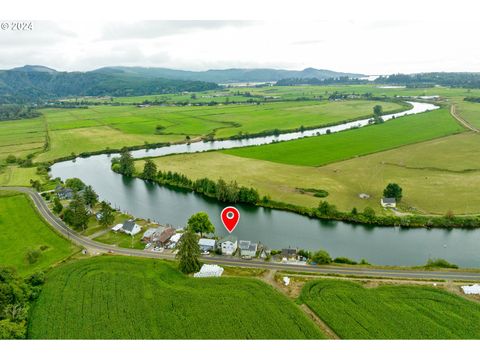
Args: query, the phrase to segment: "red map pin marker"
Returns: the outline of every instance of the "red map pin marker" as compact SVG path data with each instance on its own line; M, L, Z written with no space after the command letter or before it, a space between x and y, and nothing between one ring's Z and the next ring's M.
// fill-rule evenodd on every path
M221 213L221 219L225 227L230 234L233 230L234 230L238 223L240 219L240 212L234 207L229 206L229 207L224 208Z

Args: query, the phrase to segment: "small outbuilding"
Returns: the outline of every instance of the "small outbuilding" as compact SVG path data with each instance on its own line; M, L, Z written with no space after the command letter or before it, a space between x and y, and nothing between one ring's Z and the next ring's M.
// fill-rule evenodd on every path
M464 294L473 295L480 295L480 285L478 284L474 284L469 286L468 285L464 286L461 286L462 290L463 290Z
M385 198L385 197L381 199L381 205L385 208L395 208L396 206L396 199L394 198Z

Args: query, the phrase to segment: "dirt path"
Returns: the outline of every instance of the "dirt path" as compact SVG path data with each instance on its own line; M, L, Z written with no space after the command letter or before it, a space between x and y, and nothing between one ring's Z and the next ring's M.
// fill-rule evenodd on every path
M303 304L299 306L307 315L309 317L316 323L316 325L320 327L324 334L330 339L339 340L340 338L337 334L312 311L306 304Z
M322 331L329 339L340 339L337 334L312 311L306 304L301 304L299 307ZM291 294L287 291L285 287L282 286L275 280L276 270L269 270L264 273L261 279L275 288L283 294L291 297Z
M452 116L466 128L477 133L480 132L480 130L475 127L467 121L460 116L456 111L456 105L454 104L452 104L450 108L450 112Z

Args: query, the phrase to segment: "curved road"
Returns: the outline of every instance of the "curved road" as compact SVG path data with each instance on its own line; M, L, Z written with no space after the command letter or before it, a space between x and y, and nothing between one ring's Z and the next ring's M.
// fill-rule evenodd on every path
M203 262L227 266L233 266L255 268L260 268L283 271L306 272L311 273L366 277L378 277L412 279L428 279L470 281L476 281L480 282L480 272L452 271L432 271L410 270L364 268L331 266L321 266L299 265L268 262L260 260L248 260L215 256L213 257L203 257ZM11 190L24 193L30 196L39 212L51 226L64 236L76 244L86 248L91 252L104 253L112 253L122 255L174 260L174 255L134 249L121 248L97 242L87 237L81 235L72 230L60 219L52 213L41 196L31 188L23 187L0 187L0 190Z

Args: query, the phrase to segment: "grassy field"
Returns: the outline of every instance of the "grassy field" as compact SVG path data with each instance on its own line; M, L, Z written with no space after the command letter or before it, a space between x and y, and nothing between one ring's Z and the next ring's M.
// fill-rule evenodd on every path
M355 207L362 209L367 206L373 207L376 211L381 211L380 200L383 190L388 182L397 182L403 187L404 195L400 207L408 211L413 207L424 213L445 214L449 209L457 214L480 213L480 192L472 191L480 181L480 162L477 157L471 155L480 152L479 135L471 133L461 133L348 160L320 167L298 166L246 158L215 152L179 155L155 158L158 169L176 171L182 173L193 179L207 177L214 179L222 178L228 181L235 180L241 185L256 187L262 195L269 195L275 200L310 207L317 206L320 199L310 194L298 192L297 188L314 188L327 190L330 195L325 199L336 205L340 210L348 211ZM359 199L359 193L368 193L371 199ZM140 172L143 167L143 161L137 161L137 168Z
M407 116L388 121L384 124L346 131L329 135L308 138L253 147L225 150L224 153L239 156L288 164L310 166L319 166L367 154L386 150L405 145L428 140L464 131L463 127L452 117L447 108L420 114Z
M158 260L121 257L99 257L70 263L52 270L33 310L28 335L34 339L302 339L323 338L322 334L300 309L288 299L267 285L257 280L244 278L206 278L200 279L184 276L169 264Z
M30 186L30 180L42 180L41 176L37 175L36 168L23 168L16 166L8 166L1 170L0 171L0 186Z
M187 136L194 138L213 134L217 137L229 137L240 133L247 134L276 129L285 130L296 129L302 126L308 127L340 122L370 115L375 104L381 104L385 112L400 111L406 107L396 103L360 100L340 101L342 102L314 101L279 102L258 105L246 104L241 105L195 106L155 106L144 108L133 106L111 106L107 105L91 106L87 109L43 109L40 119L0 122L0 161L11 154L22 157L28 154L42 152L34 159L38 161L47 161L78 153L104 150L108 148L117 149L127 146L139 146L150 143L176 142L185 140ZM49 149L42 153L48 129Z
M46 268L55 263L60 261L75 252L77 248L65 239L62 238L54 232L42 221L25 195L8 192L0 192L0 227L2 230L0 233L0 264L7 266L12 266L16 267L20 274L28 274ZM27 255L29 251L38 251L39 256L36 261L30 262Z
M305 303L342 338L349 339L480 339L480 304L462 298L456 295L431 287L386 285L375 288L365 288L360 284L347 281L321 280L308 283L304 286L300 298Z
M458 103L457 101L457 110L458 114L471 124L477 128L480 128L480 103L476 103L463 101L459 101Z

